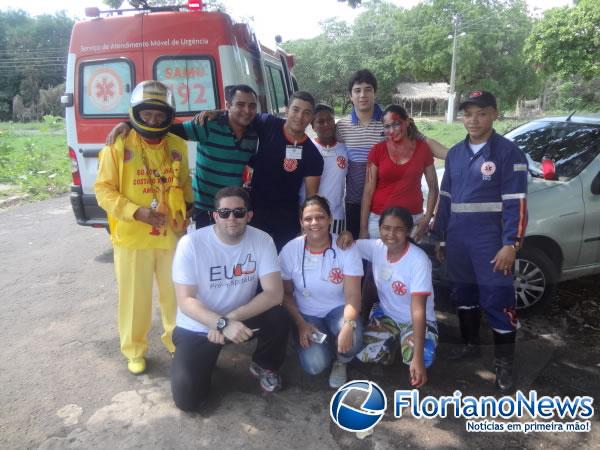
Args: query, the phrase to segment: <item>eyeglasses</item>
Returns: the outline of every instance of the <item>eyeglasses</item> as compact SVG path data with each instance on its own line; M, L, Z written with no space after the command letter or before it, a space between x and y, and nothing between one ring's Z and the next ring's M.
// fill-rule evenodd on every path
M232 209L228 208L221 208L216 210L216 211L221 219L226 219L230 217L231 213L233 213L234 218L238 218L239 219L245 217L247 213L247 209L243 207L239 208Z
M385 124L383 126L384 129L387 130L394 128L399 127L403 124L403 121L396 121L391 123Z

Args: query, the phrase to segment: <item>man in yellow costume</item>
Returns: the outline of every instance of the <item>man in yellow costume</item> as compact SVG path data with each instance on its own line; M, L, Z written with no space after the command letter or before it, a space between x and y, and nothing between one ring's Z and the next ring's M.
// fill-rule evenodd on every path
M152 288L155 275L159 289L159 301L164 331L161 338L168 351L173 353L172 332L175 326L176 299L171 277L172 262L177 241L186 230L186 204L192 203L193 197L188 169L187 146L184 140L167 133L175 114L174 98L165 85L156 81L144 81L135 88L131 95L129 117L134 130L124 138L120 138L102 150L95 187L98 203L107 212L114 251L114 260L118 289L118 322L121 350L128 361L128 370L134 374L142 374L146 369L147 336L152 322Z

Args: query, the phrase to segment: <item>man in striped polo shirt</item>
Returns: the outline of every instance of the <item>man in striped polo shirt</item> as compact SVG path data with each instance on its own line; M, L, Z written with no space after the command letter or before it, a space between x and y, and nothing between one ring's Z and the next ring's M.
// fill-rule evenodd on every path
M194 203L193 217L198 229L212 223L211 213L214 202L214 196L219 189L229 186L241 186L243 171L251 157L256 152L258 144L258 135L250 123L255 119L257 110L257 94L249 85L240 84L226 87L226 111L214 111L215 118L205 118L202 123L198 123L195 118L180 124L172 124L168 131L187 140L197 142L195 174L193 181ZM126 135L132 127L126 123L120 123L112 130L107 139L107 144L112 144L119 135Z
M365 178L368 154L372 146L384 139L383 135L382 112L380 107L374 102L377 89L377 81L372 72L364 68L356 72L349 81L348 88L349 96L353 106L351 113L337 122L336 129L336 139L346 144L349 162L346 183L346 229L352 233L355 239L359 238L360 222L360 210Z
M194 210L193 217L198 229L212 222L210 215L214 202L214 196L219 189L229 186L240 186L242 182L242 173L251 156L256 152L259 137L253 127L249 126L256 115L257 109L257 97L255 91L249 86L240 84L226 88L226 111L218 113L214 119L206 119L200 124L195 120L186 121L181 125L186 139L197 142L197 148L195 174L193 181L194 201ZM177 124L170 131L180 135Z

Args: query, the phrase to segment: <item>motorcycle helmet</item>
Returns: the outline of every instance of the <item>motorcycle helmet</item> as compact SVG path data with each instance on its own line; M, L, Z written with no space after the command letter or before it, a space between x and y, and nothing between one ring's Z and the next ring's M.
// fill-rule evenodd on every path
M131 95L129 113L131 124L136 131L143 137L152 139L161 138L167 133L175 114L175 103L172 92L161 82L153 80L148 80L140 83L136 86ZM161 124L148 124L141 118L140 112L144 110L158 110L162 111L166 114L166 118Z

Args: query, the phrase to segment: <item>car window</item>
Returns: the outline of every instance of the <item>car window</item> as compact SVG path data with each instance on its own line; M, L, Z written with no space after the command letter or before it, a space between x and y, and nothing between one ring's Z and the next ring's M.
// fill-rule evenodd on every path
M556 174L559 179L569 179L579 174L600 152L600 126L576 123L545 121L537 121L526 124L507 133L506 137L512 140L525 152L533 173L541 173L540 165L543 157L547 156L554 160L556 168Z

